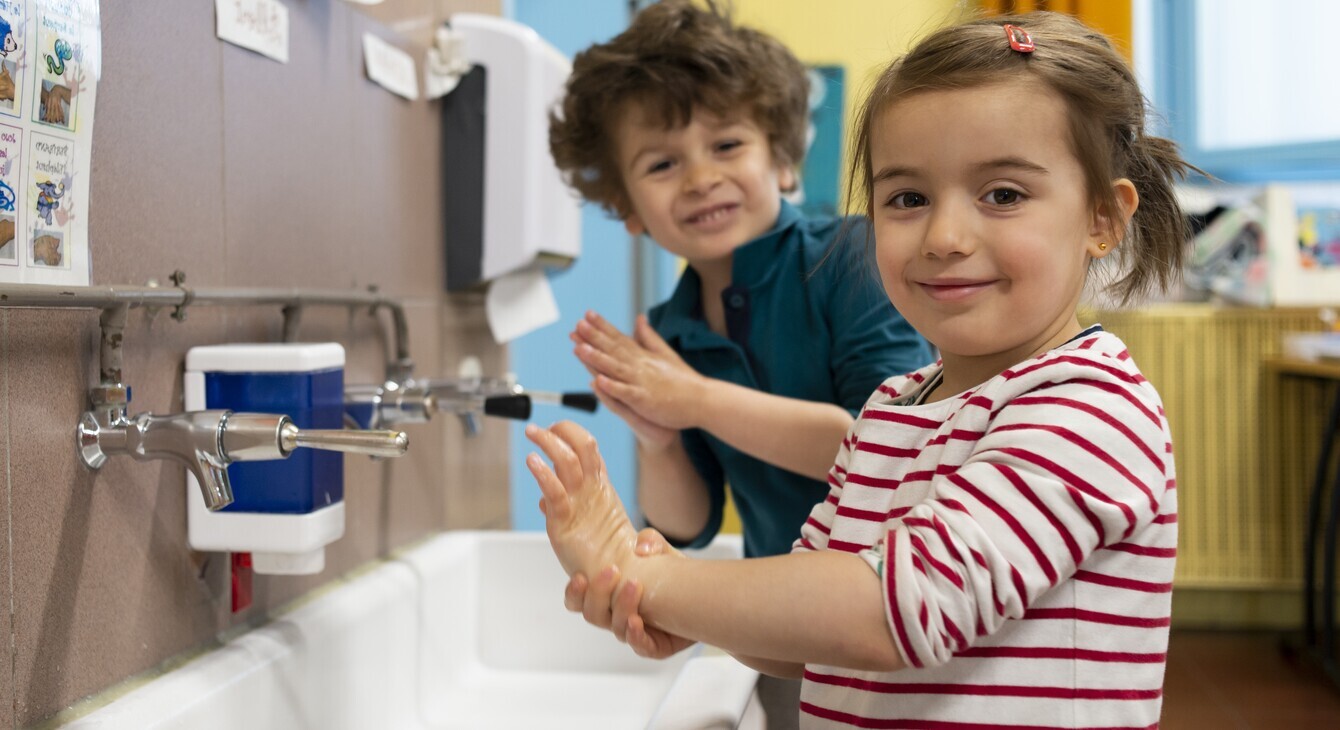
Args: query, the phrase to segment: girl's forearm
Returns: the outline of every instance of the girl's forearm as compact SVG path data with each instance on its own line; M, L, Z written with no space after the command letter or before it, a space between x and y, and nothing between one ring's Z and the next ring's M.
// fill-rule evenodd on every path
M863 670L892 671L903 667L884 613L881 580L861 558L847 553L825 551L745 560L699 560L666 554L629 560L623 574L642 583L645 589L639 609L646 623L676 635L711 644L737 655L790 664L815 663Z

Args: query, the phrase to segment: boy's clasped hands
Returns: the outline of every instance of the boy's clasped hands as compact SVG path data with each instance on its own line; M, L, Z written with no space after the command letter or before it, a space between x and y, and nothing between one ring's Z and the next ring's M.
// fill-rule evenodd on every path
M604 462L592 435L571 421L560 422L546 430L530 424L525 429L526 437L538 446L553 463L552 469L534 452L525 459L542 492L540 507L545 516L547 535L563 569L572 578L565 593L565 606L573 612L581 611L588 623L609 629L639 655L654 658L666 658L695 642L647 626L638 611L645 592L655 590L655 562L683 558L682 554L670 547L656 530L649 528L636 533L618 495L608 479Z
M598 314L589 311L569 336L575 344L574 353L594 378L592 386L600 400L612 411L630 425L639 441L649 446L664 447L679 437L679 430L696 427L694 415L700 408L709 381L687 364L655 331L643 314L637 317L632 338L624 334Z

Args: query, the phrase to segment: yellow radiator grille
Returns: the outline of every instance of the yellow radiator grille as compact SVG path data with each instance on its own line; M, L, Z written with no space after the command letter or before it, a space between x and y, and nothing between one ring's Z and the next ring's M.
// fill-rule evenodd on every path
M1301 586L1303 540L1307 498L1320 445L1321 427L1335 386L1319 381L1280 376L1262 368L1262 357L1279 354L1283 332L1319 330L1322 326L1315 309L1242 309L1197 305L1166 305L1138 311L1086 312L1085 323L1097 321L1122 338L1144 374L1160 390L1172 429L1178 478L1179 542L1176 583L1179 587L1228 588L1279 588Z

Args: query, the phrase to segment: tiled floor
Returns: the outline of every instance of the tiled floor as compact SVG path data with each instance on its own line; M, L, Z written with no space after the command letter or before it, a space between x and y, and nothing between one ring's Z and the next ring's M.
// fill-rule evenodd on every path
M1196 632L1173 632L1170 642L1161 728L1165 730L1242 729L1283 729L1340 728L1340 690L1330 685L1315 666L1305 662L1287 660L1280 650L1282 635L1275 633Z

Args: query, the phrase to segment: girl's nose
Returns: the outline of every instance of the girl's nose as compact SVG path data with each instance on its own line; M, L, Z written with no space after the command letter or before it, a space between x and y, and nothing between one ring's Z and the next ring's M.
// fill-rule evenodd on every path
M963 256L971 253L973 246L969 210L956 210L954 205L942 203L932 206L922 248L923 255L934 258L948 258L956 255Z

